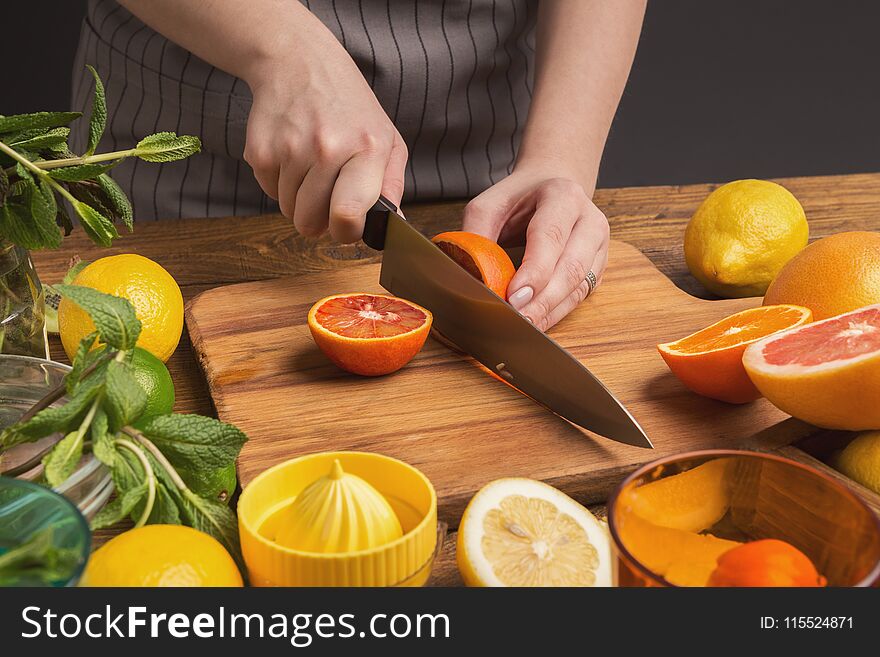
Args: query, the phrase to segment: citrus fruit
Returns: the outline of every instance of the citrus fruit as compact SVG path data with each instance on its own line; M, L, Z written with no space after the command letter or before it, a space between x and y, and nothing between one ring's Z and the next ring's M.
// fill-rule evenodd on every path
M182 468L177 468L178 473L190 489L200 496L227 503L237 488L236 464L232 463L224 467L213 470L190 471Z
M482 488L472 499L465 510L459 529L457 547L457 562L464 582L469 586L611 586L611 551L607 529L584 507L557 489L538 481L520 478L507 478L493 481Z
M673 373L686 387L699 394L730 403L746 403L759 398L760 394L746 373L742 363L742 355L748 345L777 332L808 323L811 319L811 312L806 308L788 305L777 305L749 309L735 314L677 341L658 345L659 353Z
M768 289L764 299L764 305L789 303L805 306L812 310L815 319L821 320L866 306L880 303L880 232L853 231L836 234L818 240L811 244L795 257L781 270Z
M124 254L100 258L79 271L72 284L94 288L102 292L128 299L133 305L142 328L137 344L163 361L167 361L176 348L181 336L183 327L183 298L179 287L171 275L157 263L147 258L134 254ZM95 329L89 315L75 303L65 298L59 303L58 314L59 332L65 352L72 359L81 340Z
M718 557L740 544L735 541L719 538L710 534L702 534L658 525L634 513L621 514L618 530L621 543L632 556L650 571L676 586L696 587L705 585L710 575L716 567ZM627 502L618 498L618 504Z
M730 493L726 477L726 471L729 459L717 458L686 471L659 479L634 488L629 492L627 499L630 510L642 518L650 518L652 522L660 526L692 532L701 532L713 526L726 514L730 504Z
M858 483L875 492L880 494L880 430L862 434L853 439L840 453L833 464L838 470Z
M400 369L416 355L425 343L432 324L432 316L429 311L409 301L392 296L362 293L348 293L329 296L315 303L309 311L308 324L313 337L318 346L331 361L344 370L366 376L384 375Z
M717 566L710 576L706 586L716 587L814 587L826 585L826 580L817 571L811 560L802 552L787 542L774 539L764 539L743 544L724 553L717 559Z
M92 554L79 586L164 587L241 587L243 583L240 573L233 559L221 544L209 535L188 527L177 525L149 525L127 531L111 539Z
M804 211L797 199L785 188L773 182L749 179L731 182L712 191L699 207L688 224L684 240L684 251L689 270L708 290L722 297L743 297L763 295L770 283L785 264L807 245L809 231Z
M516 271L512 261L502 247L492 240L478 234L462 231L451 231L436 235L432 240L439 248L474 277L481 281L501 298L506 299L508 286Z
M743 363L749 376L763 395L777 407L795 417L821 427L854 431L880 428L880 337L880 303L775 335L748 346L743 357Z
M147 404L140 418L133 425L138 428L142 428L153 418L173 412L175 400L175 388L170 374L164 363L149 352L139 347L135 347L132 357L131 365L134 376L144 389L147 395Z

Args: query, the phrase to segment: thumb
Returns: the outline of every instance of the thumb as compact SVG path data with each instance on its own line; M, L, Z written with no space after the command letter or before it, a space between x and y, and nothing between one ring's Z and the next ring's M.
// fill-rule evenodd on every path
M482 235L496 242L506 219L507 208L505 203L501 203L494 199L490 189L470 201L465 207L463 213L462 230Z

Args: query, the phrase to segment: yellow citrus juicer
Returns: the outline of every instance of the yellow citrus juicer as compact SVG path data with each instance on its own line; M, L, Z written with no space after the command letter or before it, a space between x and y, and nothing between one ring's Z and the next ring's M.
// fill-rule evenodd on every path
M420 586L427 580L438 544L437 501L433 486L421 472L406 463L380 454L361 452L326 452L299 457L270 468L254 479L244 490L238 504L239 528L243 554L252 586Z

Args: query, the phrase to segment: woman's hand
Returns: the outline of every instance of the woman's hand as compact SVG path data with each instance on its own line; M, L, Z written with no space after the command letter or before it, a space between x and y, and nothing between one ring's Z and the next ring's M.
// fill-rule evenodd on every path
M580 184L567 177L555 177L551 173L520 168L472 200L465 208L462 228L504 243L525 232L526 248L522 264L508 287L507 300L541 330L547 330L571 312L591 291L586 275L591 270L600 281L607 262L609 227L606 217L593 203Z
M264 191L279 202L282 211L303 235L316 236L328 229L336 240L349 243L361 238L365 214L381 193L398 205L402 194L407 151L404 143L349 54L327 28L302 3L273 0L226 0L222 2L181 2L177 0L120 0L132 13L165 36L215 66L246 81L255 97L248 122L244 155Z
M335 241L352 242L361 238L366 213L376 201L380 193L399 206L402 195L407 151L404 142L352 60L331 35L332 43L318 44L308 61L300 60L298 66L305 74L291 76L280 62L263 70L252 84L254 100L248 123L244 158L251 166L260 185L269 196L279 201L281 212L293 221L298 233L315 237L328 229Z

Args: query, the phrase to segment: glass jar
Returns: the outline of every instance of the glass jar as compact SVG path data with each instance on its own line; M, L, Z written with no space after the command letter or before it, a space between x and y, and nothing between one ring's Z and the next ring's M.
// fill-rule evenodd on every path
M48 358L48 346L45 329L45 320L44 293L28 251L0 237L0 354L23 355Z

